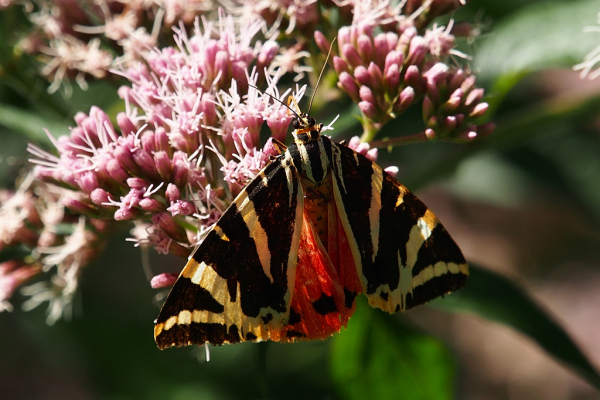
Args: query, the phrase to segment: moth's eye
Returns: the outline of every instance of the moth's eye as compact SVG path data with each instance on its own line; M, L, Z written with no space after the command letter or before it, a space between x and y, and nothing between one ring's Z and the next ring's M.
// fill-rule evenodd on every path
M309 116L308 121L309 126L315 126L316 124L316 120L314 118L310 117Z
M293 123L293 128L295 129L299 129L301 125L301 123L299 119L295 119Z

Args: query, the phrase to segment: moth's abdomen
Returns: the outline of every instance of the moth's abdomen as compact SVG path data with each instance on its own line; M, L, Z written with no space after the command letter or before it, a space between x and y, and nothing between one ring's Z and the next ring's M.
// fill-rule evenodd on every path
M324 180L317 184L315 184L306 179L302 179L302 183L304 194L304 209L308 214L311 222L322 244L327 248L328 241L329 213L329 204L333 199L331 183L331 175L328 173Z

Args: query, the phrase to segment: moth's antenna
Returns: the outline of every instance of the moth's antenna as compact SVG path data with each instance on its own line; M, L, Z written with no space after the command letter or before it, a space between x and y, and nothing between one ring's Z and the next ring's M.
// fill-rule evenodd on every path
M300 118L300 116L291 108L290 108L288 104L286 104L277 98L266 92L262 90L256 86L242 79L233 78L235 79L239 82L241 82L245 83L249 86L270 97L274 100L278 102L287 108L298 118Z
M327 55L326 60L319 75L315 89L311 98L311 99L308 110L307 115L310 115L310 113L315 95L317 91L321 78L325 69L332 50L334 44L337 38L335 36L331 44Z

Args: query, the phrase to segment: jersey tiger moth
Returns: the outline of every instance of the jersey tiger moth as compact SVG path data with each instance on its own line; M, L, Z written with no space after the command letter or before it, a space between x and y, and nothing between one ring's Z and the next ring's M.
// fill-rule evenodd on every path
M416 197L378 165L343 144L337 144L321 134L323 126L305 113L295 115L293 142L289 147L279 144L281 154L274 159L242 190L190 258L168 296L155 323L154 334L159 349L175 346L229 343L270 340L284 342L327 338L344 327L355 309L355 296L366 294L370 305L391 313L405 310L461 288L467 281L468 269L461 251L434 214Z

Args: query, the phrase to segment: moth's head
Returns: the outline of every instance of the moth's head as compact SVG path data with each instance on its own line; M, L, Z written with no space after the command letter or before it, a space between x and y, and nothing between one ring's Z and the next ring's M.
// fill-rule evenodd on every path
M304 143L319 139L321 130L322 130L323 126L322 124L317 124L315 119L309 116L305 113L300 113L293 123L294 132L293 133L294 138L297 142Z

